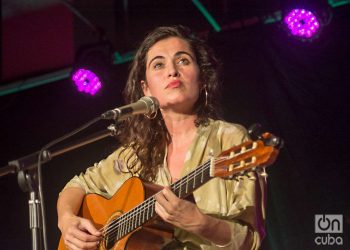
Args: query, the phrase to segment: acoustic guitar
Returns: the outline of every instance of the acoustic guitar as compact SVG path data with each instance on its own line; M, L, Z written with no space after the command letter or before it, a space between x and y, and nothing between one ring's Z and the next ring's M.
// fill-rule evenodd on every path
M154 184L144 183L137 177L130 177L118 190L110 199L94 194L89 194L85 196L80 210L79 215L92 221L95 225L102 233L103 237L98 247L101 250L109 249L118 250L130 249L135 250L151 250L161 249L165 244L171 240L173 231L172 227L161 220L154 211L155 201L155 194L160 191L163 187ZM170 186L171 190L180 198L184 198L188 197L198 188L214 177L231 178L238 175L243 175L249 171L253 171L266 174L262 170L274 162L279 152L280 140L276 137L269 133L264 133L257 141L247 141L240 145L231 148L223 152L217 157L211 157L208 161L194 169L194 170ZM58 248L60 250L66 250L63 238L61 237Z

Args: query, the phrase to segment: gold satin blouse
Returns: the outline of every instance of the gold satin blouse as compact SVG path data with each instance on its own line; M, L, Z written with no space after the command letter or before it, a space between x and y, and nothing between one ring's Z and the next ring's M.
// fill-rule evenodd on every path
M211 179L205 184L197 189L193 194L196 204L203 213L211 215L224 220L228 223L231 229L231 245L224 247L217 246L210 242L186 231L175 227L174 235L179 244L171 249L181 249L185 250L190 249L212 250L217 249L258 249L265 234L264 222L265 218L266 179L251 171L248 175L237 177L231 180L216 178ZM207 126L202 125L198 127L196 135L185 157L184 166L182 170L181 177L185 175L208 160L211 151L215 157L223 151L241 143L247 139L247 135L246 131L242 126L218 120L211 120ZM83 173L69 181L65 187L81 187L87 193L96 193L102 195L107 198L111 197L125 181L133 175L132 173L126 173L128 161L125 160L131 157L130 163L136 157L131 149L123 150L119 148L105 159L89 168ZM165 154L163 166L159 168L155 183L160 185L167 186L171 185L171 176L166 162L167 156Z

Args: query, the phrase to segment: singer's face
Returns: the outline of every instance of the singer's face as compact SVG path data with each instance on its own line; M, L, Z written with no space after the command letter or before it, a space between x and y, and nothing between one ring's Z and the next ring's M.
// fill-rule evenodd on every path
M197 64L195 56L188 43L184 40L177 37L172 37L159 41L152 46L147 53L146 68L146 81L141 82L145 96L154 96L159 100L160 106L163 110L170 109L177 112L186 113L192 113L194 105L198 98L200 85L199 80L199 68Z

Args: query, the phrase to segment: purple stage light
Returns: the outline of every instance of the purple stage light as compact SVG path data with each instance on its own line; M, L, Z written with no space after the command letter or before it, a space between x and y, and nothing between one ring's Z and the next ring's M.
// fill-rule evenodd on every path
M311 38L317 33L320 27L320 24L316 17L311 11L304 9L294 9L288 13L284 19L284 21L289 29L292 35L302 38L310 39Z
M96 74L91 71L86 69L80 68L75 71L72 75L72 79L75 84L77 87L78 91L83 92L83 91L91 95L95 95L99 90L102 86L101 82L99 78Z

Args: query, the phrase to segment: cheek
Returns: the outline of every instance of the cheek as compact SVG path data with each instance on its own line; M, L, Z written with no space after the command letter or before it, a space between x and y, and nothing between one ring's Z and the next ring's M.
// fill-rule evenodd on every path
M201 88L201 83L199 75L199 73L200 72L196 71L195 72L194 71L190 80L191 84L192 82L192 87L195 91L196 89L196 93L197 91L198 93Z
M165 82L164 78L160 72L156 72L151 74L146 74L146 79L148 84L149 90L153 92L158 91L163 87L166 87L164 86L163 86Z

